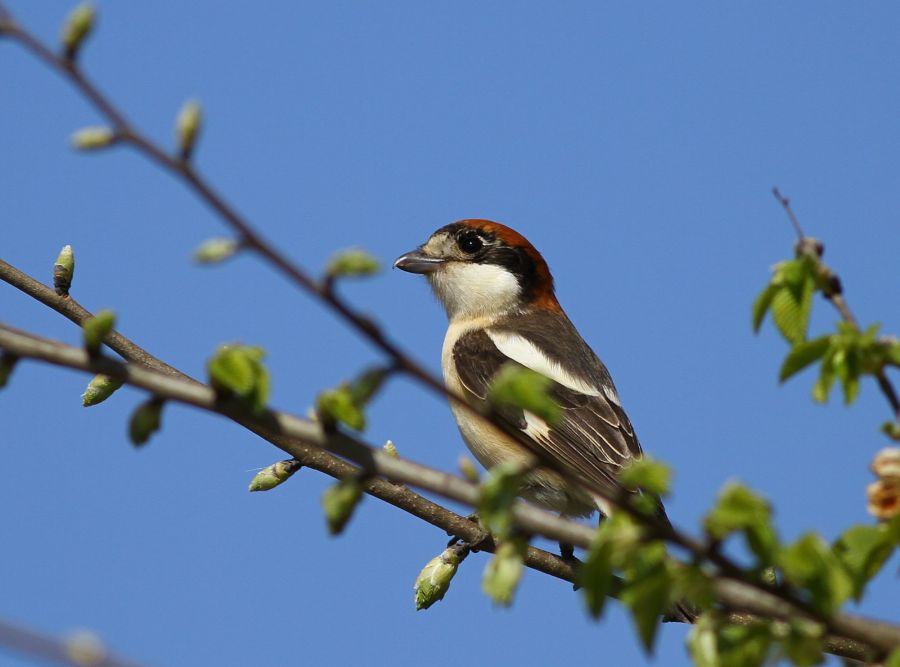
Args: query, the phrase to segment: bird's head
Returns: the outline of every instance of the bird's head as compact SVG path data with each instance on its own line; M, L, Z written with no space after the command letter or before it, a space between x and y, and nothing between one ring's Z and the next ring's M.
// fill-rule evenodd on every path
M394 266L408 272L424 274L428 279L435 293L444 306L450 319L497 316L514 311L532 308L558 309L552 277L545 261L531 243L517 232L499 223L476 219L465 219L436 230L423 245L402 255L395 261Z

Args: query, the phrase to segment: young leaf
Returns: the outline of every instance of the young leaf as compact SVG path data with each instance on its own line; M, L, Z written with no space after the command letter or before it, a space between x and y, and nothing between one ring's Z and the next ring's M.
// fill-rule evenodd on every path
M861 600L866 585L880 570L897 545L885 523L875 526L859 524L850 527L840 536L833 546L833 551L850 575L853 583L853 596L857 601Z
M779 381L783 382L798 372L802 370L822 357L828 349L831 343L831 336L823 336L818 338L796 344L788 354L785 359L779 373Z
M164 402L161 399L154 397L138 406L132 414L129 424L129 436L132 443L136 446L142 446L148 441L152 434L159 430L161 425L161 410Z
M378 259L362 249L347 249L336 254L331 259L326 270L326 276L331 279L342 277L360 277L372 275L380 271L381 265Z
M507 537L512 530L513 522L511 510L514 502L520 491L524 478L522 468L518 463L510 462L503 462L489 469L487 478L480 488L481 493L477 510L479 518L494 535L501 538Z
M345 383L334 389L322 391L317 397L316 408L321 419L325 422L341 422L353 429L359 431L365 430L366 424L366 418L362 407L354 400L352 391L350 386Z
M771 309L773 320L779 330L788 342L794 344L800 343L805 339L815 286L814 278L809 274L797 290L786 286L776 291L772 300Z
M349 477L341 480L327 489L323 494L321 500L326 517L329 533L333 536L341 533L352 516L354 511L362 496L363 490L360 481L354 477Z
M610 537L613 527L611 521L603 521L596 532L587 553L586 560L576 571L577 583L580 588L589 612L593 618L598 618L602 615L607 598L613 587L615 568L613 554L614 545Z
M509 406L525 410L543 419L550 425L556 424L560 417L560 408L549 393L554 385L550 378L513 362L508 362L501 368L492 381L488 396L489 400L496 405L502 407Z
M670 572L666 565L666 553L664 544L655 541L642 547L626 564L623 570L624 585L620 598L623 604L629 608L640 638L648 654L652 653L662 614L669 610L673 583Z
M417 577L414 586L416 611L427 609L436 602L442 600L449 588L450 584L458 569L459 564L466 556L468 552L457 544L449 547L443 552L428 562Z
M707 515L704 521L705 530L712 537L720 540L735 532L739 531L743 533L748 544L758 559L760 567L770 564L778 543L777 537L771 523L771 508L766 501L741 484L729 481L721 490L715 506Z
M82 395L83 407L90 407L98 404L104 401L123 385L123 381L103 374L97 374L89 383L85 391Z
M791 663L797 667L810 667L821 664L824 660L823 651L823 643L824 629L820 624L800 618L794 618L790 622L788 635L782 640L783 653Z
M299 461L293 459L278 462L264 468L255 475L250 484L248 490L252 492L265 491L273 489L288 479L302 467Z
M775 294L782 286L770 283L757 297L753 303L752 312L752 323L754 333L758 332L765 317L770 307Z
M634 460L619 473L619 480L626 488L634 490L642 490L658 496L664 496L668 494L672 475L671 469L662 463L646 456Z
M388 369L381 367L374 367L367 370L354 381L350 388L352 400L358 405L363 406L367 404L381 388L384 382L390 373Z
M849 574L837 557L820 536L808 532L792 544L782 549L777 556L777 563L787 581L808 591L811 603L822 613L830 614L836 611L846 599L854 593L854 583Z
M261 363L266 353L260 348L255 346L235 345L224 345L219 347L214 355L207 363L207 371L211 385L219 392L230 393L242 398L254 412L261 412L267 404L270 392L270 378L267 368Z
M507 539L500 543L493 558L489 562L485 569L482 581L482 589L497 605L509 606L512 602L516 590L524 570L524 559L527 548L527 543L524 539L516 537Z
M86 350L92 355L97 354L101 345L106 337L112 330L115 324L115 315L113 311L109 310L102 310L92 317L86 320L82 324L83 338Z

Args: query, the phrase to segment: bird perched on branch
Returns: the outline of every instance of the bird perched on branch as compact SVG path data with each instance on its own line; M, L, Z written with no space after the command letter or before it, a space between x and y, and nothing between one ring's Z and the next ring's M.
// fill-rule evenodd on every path
M619 494L618 472L643 452L634 429L623 408L609 372L569 320L555 296L553 279L544 258L523 236L507 226L486 220L467 219L437 229L422 246L397 258L394 267L426 276L450 318L442 353L442 369L447 388L476 406L484 406L497 373L508 364L521 365L552 380L550 395L561 409L561 417L552 424L523 409L503 409L500 414L525 438L522 443L451 400L452 411L463 438L472 453L486 469L507 460L539 465L525 482L521 495L532 503L568 516L588 516L598 509L605 516L615 510L606 500ZM585 484L573 484L566 472L575 472ZM659 503L659 516L666 522L665 511Z
M556 300L553 279L544 258L521 234L497 222L469 219L450 224L434 232L424 245L399 257L393 265L407 272L424 274L447 312L449 324L442 351L442 366L446 387L475 404L486 402L493 379L505 364L519 364L553 380L551 396L562 409L562 418L554 426L525 410L504 414L533 444L533 449L547 459L572 468L612 496L618 487L617 475L621 467L640 455L642 450L607 369L583 339ZM611 510L604 498L565 483L559 473L542 467L531 475L521 495L538 505L571 516L588 516L598 509L607 515ZM533 461L535 456L522 445L457 404L451 406L464 441L481 464L488 468L505 461Z

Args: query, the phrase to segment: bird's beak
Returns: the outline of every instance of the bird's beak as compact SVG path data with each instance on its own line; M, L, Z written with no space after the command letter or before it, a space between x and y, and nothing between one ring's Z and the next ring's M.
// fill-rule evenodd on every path
M411 273L424 274L430 273L435 271L444 263L443 259L426 255L421 247L406 253L395 260L393 266L400 269Z

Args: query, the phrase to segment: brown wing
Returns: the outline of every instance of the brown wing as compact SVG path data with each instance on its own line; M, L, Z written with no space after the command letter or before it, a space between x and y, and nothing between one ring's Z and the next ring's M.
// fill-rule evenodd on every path
M552 396L564 411L558 424L551 426L517 408L506 408L502 415L529 437L538 455L580 472L588 482L608 490L619 487L616 477L623 464L640 455L641 449L631 424L621 407L608 398L602 387L598 395L586 395L554 382ZM456 369L463 387L475 402L484 402L494 376L506 363L517 363L502 353L484 331L474 331L461 336L454 347L453 352ZM608 376L604 368L596 374ZM611 393L615 396L614 387L610 386Z

